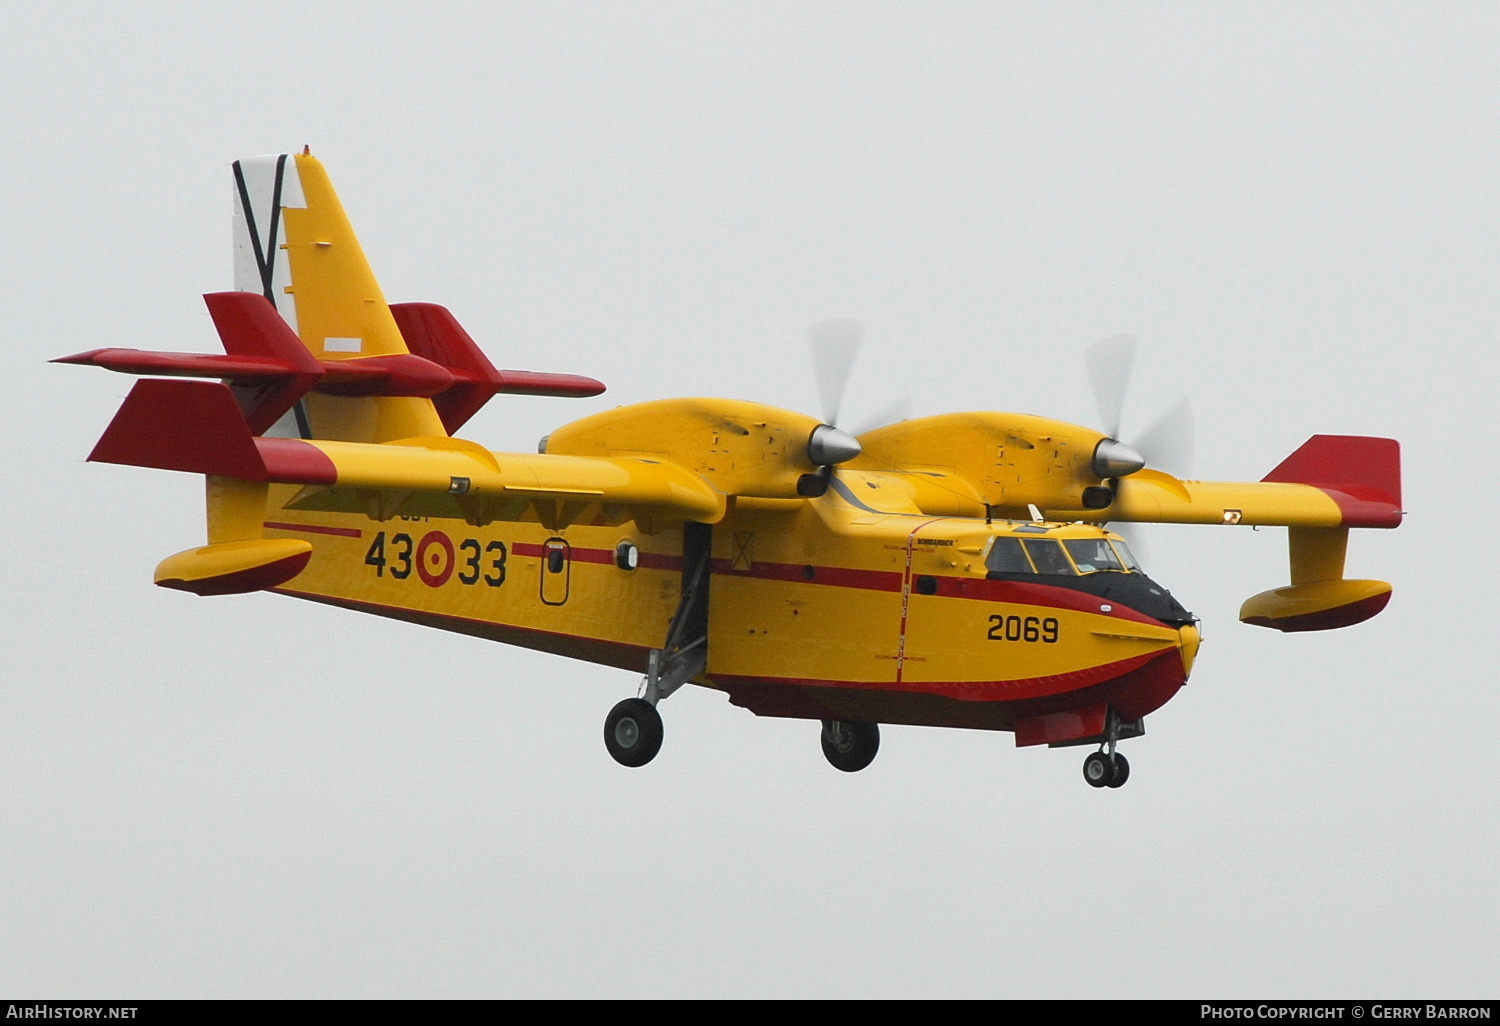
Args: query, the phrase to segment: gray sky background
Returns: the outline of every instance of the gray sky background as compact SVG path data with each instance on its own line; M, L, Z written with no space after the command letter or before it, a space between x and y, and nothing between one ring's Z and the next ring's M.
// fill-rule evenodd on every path
M1500 955L1494 622L1497 380L1497 9L1493 4L697 3L7 5L0 14L0 214L6 584L0 708L0 993L33 996L978 995L982 996L1495 996ZM1352 539L1348 572L1396 584L1387 613L1343 632L1285 637L1236 622L1240 601L1286 580L1284 531L1154 529L1149 568L1207 622L1194 680L1127 748L1135 772L1122 791L1092 791L1080 777L1081 751L1014 750L1010 735L888 727L875 765L850 777L824 764L814 723L757 719L696 688L666 703L667 746L646 770L617 768L599 741L604 713L637 685L630 675L271 596L200 599L151 587L155 562L203 538L200 479L82 462L131 382L44 360L102 345L215 350L200 293L230 288L230 160L307 144L327 165L390 299L446 303L501 366L591 374L611 385L597 400L497 399L464 432L494 448L528 451L554 425L616 404L684 394L730 395L815 411L805 328L830 315L862 318L870 332L845 410L851 422L910 389L919 413L1004 408L1093 423L1081 349L1122 330L1144 339L1125 434L1186 393L1198 409L1198 476L1255 480L1316 431L1393 436L1404 445L1407 524Z

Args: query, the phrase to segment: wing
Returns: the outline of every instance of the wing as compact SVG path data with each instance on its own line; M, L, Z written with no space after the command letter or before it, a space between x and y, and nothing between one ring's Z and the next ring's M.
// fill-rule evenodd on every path
M1402 522L1399 445L1395 440L1354 436L1316 435L1258 482L1217 482L1183 481L1159 471L1143 470L1118 481L1113 503L1103 510L1055 510L1057 518L1072 520L1299 527L1304 528L1395 528Z
M643 457L591 457L493 452L473 442L441 436L374 443L259 437L252 435L227 386L213 382L149 378L138 382L90 455L89 460L207 474L253 482L303 486L287 505L292 508L362 513L383 521L400 513L461 518L476 525L501 520L535 520L556 527L591 516L602 523L654 516L714 523L724 515L726 498L698 475L671 462Z

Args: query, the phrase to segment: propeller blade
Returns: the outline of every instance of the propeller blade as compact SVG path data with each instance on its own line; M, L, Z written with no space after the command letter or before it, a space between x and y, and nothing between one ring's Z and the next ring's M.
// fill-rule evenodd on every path
M821 402L824 422L830 425L836 425L842 402L864 334L864 324L850 319L833 319L814 324L809 331L811 351L817 388Z
M1181 478L1191 476L1194 456L1194 418L1189 400L1184 398L1172 406L1135 439L1135 446L1151 468L1165 471Z
M852 430L852 434L858 436L881 427L909 419L913 416L913 401L911 395L903 395L862 420L859 426Z
M1138 342L1135 336L1124 334L1105 338L1093 343L1085 352L1087 370L1103 430L1112 438L1119 438L1122 414Z

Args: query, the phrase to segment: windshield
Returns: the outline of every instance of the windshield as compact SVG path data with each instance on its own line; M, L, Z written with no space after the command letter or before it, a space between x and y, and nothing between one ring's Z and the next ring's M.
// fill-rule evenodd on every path
M1139 563L1127 545L1121 540L1113 539L1112 544L1124 566L1129 570L1140 571L1141 568Z
M1024 552L1019 539L1012 537L996 537L987 560L987 569L992 572L1015 573L1030 573L1034 572L1030 562Z
M1023 544L1038 573L1057 575L1075 575L1075 571L1058 541L1050 539L1026 539Z
M1123 571L1124 567L1107 539L1102 538L1065 540L1064 544L1081 574L1106 570Z

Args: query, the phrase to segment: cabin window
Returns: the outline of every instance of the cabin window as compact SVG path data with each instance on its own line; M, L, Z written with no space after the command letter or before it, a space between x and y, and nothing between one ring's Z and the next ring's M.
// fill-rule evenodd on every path
M1045 574L1074 576L1076 572L1059 542L1052 539L1026 539L1023 543L1038 573Z
M1124 567L1107 540L1103 538L1094 539L1070 539L1063 542L1081 574L1107 570L1122 571Z
M567 602L570 588L571 568L571 550L567 541L561 538L551 538L544 543L542 549L542 572L540 576L540 596L542 601L549 605L561 605Z
M987 569L992 572L1013 573L1034 573L1033 569L1023 549L1019 539L1012 537L996 537L987 558Z

